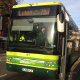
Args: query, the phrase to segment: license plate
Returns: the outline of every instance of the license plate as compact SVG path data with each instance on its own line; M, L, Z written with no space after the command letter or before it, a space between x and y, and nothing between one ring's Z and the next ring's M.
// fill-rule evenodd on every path
M33 69L22 68L22 71L29 72L33 72Z

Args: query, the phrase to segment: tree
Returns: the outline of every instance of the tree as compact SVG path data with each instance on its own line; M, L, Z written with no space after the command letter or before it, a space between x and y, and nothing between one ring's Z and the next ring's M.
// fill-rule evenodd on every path
M12 6L17 4L16 0L0 0L0 16L3 14L11 13L10 12L12 8Z
M3 14L10 14L10 13L12 9L13 5L17 5L17 4L16 0L0 0L0 16ZM9 25L9 21L10 17L3 17L2 29L1 27L2 30L0 30L0 36L6 37L4 36L8 37L7 36Z

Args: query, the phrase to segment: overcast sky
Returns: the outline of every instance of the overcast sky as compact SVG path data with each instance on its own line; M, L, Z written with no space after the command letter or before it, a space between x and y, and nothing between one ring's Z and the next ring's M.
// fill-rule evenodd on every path
M62 3L65 7L69 13L72 17L74 21L79 28L80 30L80 0L56 0L57 1ZM20 3L18 4L25 4L32 3L45 2L54 2L55 0L20 0Z

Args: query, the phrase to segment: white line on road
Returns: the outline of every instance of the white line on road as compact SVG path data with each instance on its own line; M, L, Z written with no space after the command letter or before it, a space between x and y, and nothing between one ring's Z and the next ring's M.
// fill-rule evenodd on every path
M8 74L3 74L5 75L1 75L0 77L3 77L7 75Z

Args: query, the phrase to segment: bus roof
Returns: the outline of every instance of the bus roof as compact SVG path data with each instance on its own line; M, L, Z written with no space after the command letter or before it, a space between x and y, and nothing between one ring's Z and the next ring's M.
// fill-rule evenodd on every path
M17 8L26 7L39 6L52 5L62 5L62 3L58 2L44 2L42 3L34 3L28 4L18 5L14 5L13 8Z

